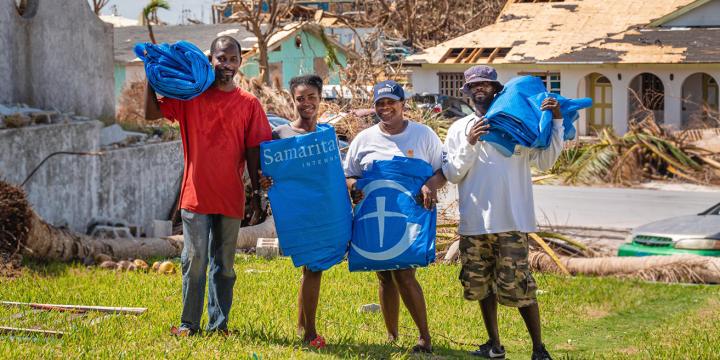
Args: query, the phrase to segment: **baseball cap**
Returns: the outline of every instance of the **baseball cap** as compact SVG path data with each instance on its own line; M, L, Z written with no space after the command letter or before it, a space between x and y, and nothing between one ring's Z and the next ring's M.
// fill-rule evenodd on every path
M480 82L494 82L500 85L502 84L497 80L497 73L495 69L489 66L483 65L477 65L467 69L464 73L464 79L465 83L461 89L464 93L469 91L469 84Z
M379 100L383 98L389 98L394 100L399 101L405 100L405 96L404 91L401 85L396 82L392 80L386 80L376 84L373 88L373 103L375 103Z

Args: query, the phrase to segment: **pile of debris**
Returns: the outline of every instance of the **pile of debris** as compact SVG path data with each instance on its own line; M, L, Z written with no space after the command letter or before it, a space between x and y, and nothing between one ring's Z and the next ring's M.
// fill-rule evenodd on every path
M66 124L75 121L87 121L91 119L83 116L77 116L72 113L64 113L57 111L51 111L33 108L24 104L10 105L4 105L0 104L0 129L11 128L21 128L35 125L58 124Z
M529 234L529 266L535 272L567 275L608 276L658 282L677 283L720 284L720 259L710 257L694 255L654 256L640 257L621 257L613 256L604 249L587 245L564 234L547 230ZM437 226L437 258L446 263L454 263L459 261L459 238L456 223L446 223ZM617 236L611 234L612 239Z
M704 185L720 185L720 154L699 146L688 137L686 132L673 132L658 125L652 113L641 121L630 125L628 132L622 136L615 135L612 130L604 129L600 133L597 141L592 143L575 143L564 150L558 161L550 172L561 176L565 183L573 184L580 183L588 184L603 183L630 185L650 180L677 180Z

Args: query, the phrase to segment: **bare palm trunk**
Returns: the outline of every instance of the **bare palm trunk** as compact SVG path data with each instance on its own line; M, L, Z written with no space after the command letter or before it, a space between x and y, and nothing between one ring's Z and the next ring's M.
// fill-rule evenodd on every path
M676 282L706 283L715 284L720 283L720 259L705 256L691 255L675 255L671 256L578 258L560 257L560 261L564 264L571 274L578 275L578 274L594 276L614 276L634 278L649 281ZM540 252L531 252L529 258L530 266L534 271L547 272L559 272L558 267L547 254Z
M129 259L147 259L153 257L171 258L179 256L182 249L182 242L171 239L159 238L147 238L133 239L121 238L117 239L99 238L94 238L62 229L56 228L46 223L33 212L31 224L26 242L21 248L21 254L26 257L49 261L60 261L65 262L77 260L93 259L102 254L107 255L116 260Z
M145 259L153 257L178 257L182 250L182 242L171 239L148 238L135 240L126 238L114 239L104 239L94 238L62 229L56 228L44 222L31 208L23 190L0 180L0 254L20 254L30 258L54 261L66 261L94 259L103 254L117 260L138 258Z
M153 44L157 44L152 27L149 20L147 19L146 18L147 24L148 32L150 39Z

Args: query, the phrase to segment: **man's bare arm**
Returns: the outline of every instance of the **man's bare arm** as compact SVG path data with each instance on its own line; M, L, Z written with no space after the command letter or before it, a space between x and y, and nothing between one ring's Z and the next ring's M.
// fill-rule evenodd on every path
M146 80L146 84L145 115L145 120L154 120L162 118L163 116L157 96L154 90Z

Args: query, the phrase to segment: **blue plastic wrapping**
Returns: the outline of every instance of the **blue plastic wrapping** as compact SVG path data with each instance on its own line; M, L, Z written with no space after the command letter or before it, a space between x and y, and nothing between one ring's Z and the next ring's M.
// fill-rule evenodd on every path
M491 142L502 153L506 156L512 156L517 145L533 148L545 149L550 145L553 123L551 110L541 111L540 106L547 97L553 97L558 99L563 120L564 131L563 138L567 140L575 139L576 133L574 122L579 117L578 110L592 106L592 98L571 99L552 93L548 93L545 86L540 78L532 76L523 76L514 78L504 85L504 89L496 97L485 116L488 120L490 125L489 133L480 138L484 141Z
M318 124L315 132L283 139L264 142L260 145L261 155L261 165L263 174L273 179L273 184L268 193L281 249L284 254L290 256L295 266L306 266L313 271L326 270L344 259L351 236L352 228L352 209L346 186L335 132L332 126L325 124Z
M397 156L391 160L375 161L370 170L363 173L363 177L357 181L357 188L363 190L364 199L354 207L355 214L351 244L348 257L349 271L367 271L394 270L427 266L435 260L436 209L426 210L416 199L422 186L433 174L431 165L422 160Z
M214 70L207 57L201 50L191 43L186 41L180 41L174 44L166 44L139 43L134 46L134 53L144 62L147 78L154 90L163 96L183 100L189 100L199 95L211 86L215 78Z

